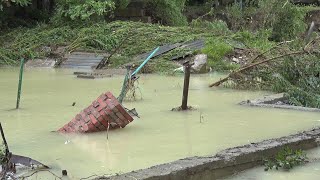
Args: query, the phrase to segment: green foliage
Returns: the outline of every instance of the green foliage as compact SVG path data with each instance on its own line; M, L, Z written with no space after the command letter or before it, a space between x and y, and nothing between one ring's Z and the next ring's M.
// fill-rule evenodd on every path
M272 36L270 36L273 40L278 41L288 40L295 39L299 34L305 30L306 26L304 22L304 18L306 14L307 10L294 5L287 0L259 0L252 5L250 3L247 7L243 8L238 4L234 4L226 8L225 13L227 14L228 20L232 30L239 30L241 31L246 30L255 31L259 29L267 30L268 29L272 30Z
M269 49L275 44L267 39L271 35L271 31L269 30L262 30L255 32L254 33L247 30L243 30L245 31L239 31L233 34L233 39L237 41L242 42L248 47L255 49L264 51L265 50Z
M6 152L4 151L6 151L4 143L2 143L0 147L0 164L3 164L5 161L6 156L5 158L5 156Z
M276 70L278 74L269 80L274 85L270 87L272 87L274 91L281 92L286 92L286 94L289 99L289 103L295 105L300 106L320 108L320 77L319 79L320 67L319 56L313 55L306 55L301 57L291 57L287 58L284 62L278 65Z
M122 9L127 7L131 1L132 0L114 0L117 8Z
M114 1L110 0L85 0L81 1L77 0L59 0L58 3L57 14L58 18L63 17L67 18L71 20L87 20L89 19L102 17L107 14L111 12L115 9L115 5Z
M0 0L0 10L1 12L4 8L5 7L12 5L25 6L29 5L30 3L31 5L31 0Z
M109 23L104 22L94 23L84 23L80 25L61 24L57 25L49 24L43 24L33 28L21 28L13 30L0 36L0 65L14 65L22 57L27 59L38 58L52 55L52 52L43 51L43 47L50 47L53 52L57 46L65 46L67 52L71 52L76 49L94 50L101 50L107 52L113 51L126 38L125 42L117 52L111 59L112 66L115 67L133 61L134 57L140 54L148 52L158 46L171 43L186 42L197 39L218 36L217 32L200 28L180 27L171 27L135 22L130 22L117 21ZM163 58L167 60L176 54L169 54ZM173 62L166 62L162 67L164 67ZM154 67L157 70L163 70L163 68Z
M225 22L220 20L211 22L211 21L202 20L198 19L194 20L190 23L191 28L192 27L201 28L203 28L209 29L216 32L217 33L221 33L221 35L226 35L231 33L231 32L228 28L226 23Z
M237 67L238 66L233 66L233 65L224 61L223 59L225 55L233 51L233 47L225 42L225 41L219 38L209 38L206 42L206 47L201 51L204 53L208 55L208 65L215 70L223 70L221 71L233 69Z
M182 26L187 25L187 21L186 17L182 14L182 12L185 6L186 0L148 0L148 4L154 17L158 19L164 24L178 26Z
M296 39L297 36L301 33L305 31L306 27L305 22L304 24L304 19L306 12L301 10L301 9L294 5L290 3L287 3L283 5L283 6L277 13L276 12L277 16L273 25L272 39L276 41L280 41Z
M17 11L18 8L28 6L30 3L31 5L31 0L0 0L0 30L3 29L7 28L8 25L12 26L10 27L14 26L17 21L17 20L13 18L14 16L14 11ZM23 22L23 20L19 20L19 24L21 22Z
M306 162L307 160L306 154L304 151L300 150L295 150L295 151L287 147L278 152L274 160L265 160L265 171L272 170L274 167L277 171L279 168L283 168L285 170L289 170L296 166L300 165Z

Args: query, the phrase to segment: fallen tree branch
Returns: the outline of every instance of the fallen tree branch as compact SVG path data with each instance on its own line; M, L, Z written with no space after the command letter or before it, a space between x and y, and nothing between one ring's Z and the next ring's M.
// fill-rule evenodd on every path
M281 42L272 47L265 51L261 53L254 58L250 61L250 64L255 62L256 60L264 55L269 52L273 50L274 49L278 48L280 45L293 42L294 41L285 41Z
M279 59L284 57L289 56L295 55L302 54L306 53L306 51L295 51L297 52L292 52L285 54L270 58L263 61L258 62L251 64L247 66L245 66L236 71L231 72L228 76L210 85L209 86L209 87L218 86L227 81L234 75L242 72L258 65L269 62L273 60Z

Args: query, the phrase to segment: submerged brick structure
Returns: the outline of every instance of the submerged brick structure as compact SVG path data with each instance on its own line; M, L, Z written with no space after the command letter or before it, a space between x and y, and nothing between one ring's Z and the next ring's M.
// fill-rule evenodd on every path
M109 129L124 128L128 124L133 121L133 119L124 108L113 95L110 91L99 96L93 103L83 110L73 118L70 122L66 124L61 128L57 131L64 133L86 133L102 131Z

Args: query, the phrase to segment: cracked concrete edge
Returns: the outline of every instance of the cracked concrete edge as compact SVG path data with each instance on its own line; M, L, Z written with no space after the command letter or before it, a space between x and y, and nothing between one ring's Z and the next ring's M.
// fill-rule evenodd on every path
M271 108L288 109L301 111L316 112L320 112L320 109L316 108L311 108L299 106L287 105L281 105L275 104L276 102L284 100L285 98L283 93L279 93L279 94L268 95L261 98L259 98L252 100L243 101L239 103L239 105L243 105L261 107Z
M320 127L307 131L301 132L296 134L274 139L265 140L257 143L253 143L224 150L212 156L200 157L191 157L182 159L172 162L154 166L149 168L118 175L106 177L99 177L95 179L116 180L130 180L134 179L145 180L199 180L197 179L205 180L209 180L221 178L231 175L237 172L251 168L261 164L264 158L272 157L280 150L285 147L288 147L294 149L301 149L305 150L314 148L320 145Z

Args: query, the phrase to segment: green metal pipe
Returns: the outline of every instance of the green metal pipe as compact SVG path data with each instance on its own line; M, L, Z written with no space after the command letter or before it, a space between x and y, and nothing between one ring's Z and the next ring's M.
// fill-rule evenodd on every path
M18 89L17 100L16 105L16 109L19 109L20 99L21 94L22 80L23 76L24 62L24 58L22 58L20 63L20 67L19 80Z
M145 58L145 60L131 75L131 77L137 74L143 67L153 56L160 48L161 47L157 47L147 58L146 60Z

